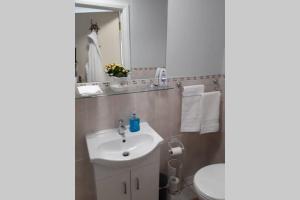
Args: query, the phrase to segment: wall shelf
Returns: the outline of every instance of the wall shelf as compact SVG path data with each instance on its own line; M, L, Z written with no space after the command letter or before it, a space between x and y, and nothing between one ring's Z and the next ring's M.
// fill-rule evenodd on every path
M78 99L86 98L101 97L116 95L126 94L137 93L146 92L157 91L174 89L174 87L168 86L161 86L143 85L129 85L128 89L127 89L123 91L114 91L109 87L111 86L101 86L98 84L103 91L104 92L100 94L86 95L80 95L76 85L75 92L75 98Z

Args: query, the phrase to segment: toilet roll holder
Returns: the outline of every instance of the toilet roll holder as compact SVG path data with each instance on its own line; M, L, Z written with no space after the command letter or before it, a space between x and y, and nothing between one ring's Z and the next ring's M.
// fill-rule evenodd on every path
M168 190L169 194L173 194L177 193L181 191L183 186L182 180L183 180L182 174L183 166L183 161L184 149L185 149L183 144L180 140L175 137L172 137L168 142L169 151L168 170L168 175L169 179L168 184ZM178 148L180 148L181 149L179 155L178 152ZM177 150L177 154L176 151L173 155L173 151Z
M179 155L182 155L184 152L184 146L182 142L178 139L174 137L173 138L172 137L168 143L169 150L169 154L172 158L172 156L176 156L177 155L173 155L172 149L178 147L180 147L182 151L183 152Z

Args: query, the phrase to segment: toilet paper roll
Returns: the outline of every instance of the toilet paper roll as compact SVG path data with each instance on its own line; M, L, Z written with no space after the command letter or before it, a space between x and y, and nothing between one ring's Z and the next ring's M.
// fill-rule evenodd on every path
M169 151L171 155L181 155L182 153L183 152L181 147L174 147L173 149L172 147L170 151Z
M171 193L175 193L179 190L179 186L180 180L178 177L172 176L169 178L169 190Z

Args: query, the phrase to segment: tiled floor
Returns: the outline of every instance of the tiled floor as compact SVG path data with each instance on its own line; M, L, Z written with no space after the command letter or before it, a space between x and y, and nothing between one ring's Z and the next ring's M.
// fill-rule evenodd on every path
M190 186L189 186L183 189L183 191L181 193L180 200L194 200L196 198L197 200L197 196L196 193L195 193L192 185Z
M194 191L192 183L193 177L189 177L185 180L184 185L184 189L179 193L175 195L170 199L172 200L198 200L196 193Z
M193 187L191 186L184 188L181 192L173 196L172 196L171 200L197 200L197 196L193 190Z

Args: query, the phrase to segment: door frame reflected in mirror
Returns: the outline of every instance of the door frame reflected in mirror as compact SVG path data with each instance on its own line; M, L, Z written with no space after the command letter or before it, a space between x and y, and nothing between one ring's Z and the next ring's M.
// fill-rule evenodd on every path
M75 6L78 7L91 8L104 9L108 9L116 11L120 12L119 13L120 20L121 36L121 57L122 65L128 69L130 70L131 68L131 62L130 41L130 35L129 14L129 7L128 3L114 2L116 1L106 0L97 0L97 2L91 2L79 0L75 0Z

